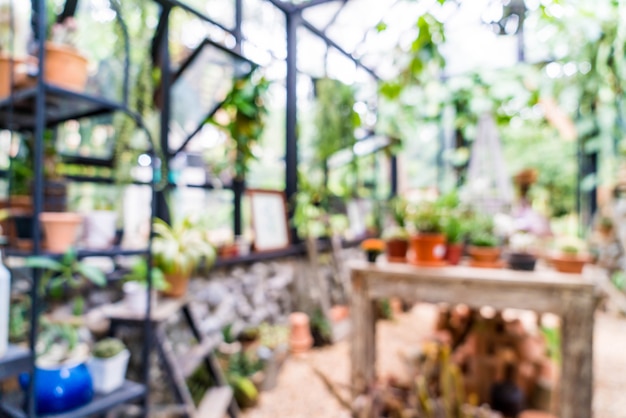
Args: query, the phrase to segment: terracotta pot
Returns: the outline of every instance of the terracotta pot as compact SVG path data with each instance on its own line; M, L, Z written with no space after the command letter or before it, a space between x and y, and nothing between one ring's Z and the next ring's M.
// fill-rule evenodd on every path
M552 264L557 271L564 273L577 274L581 274L585 264L590 261L588 257L576 256L561 255L557 256L553 256L551 259Z
M64 253L75 244L78 236L78 231L83 221L82 216L76 213L66 212L41 212L40 218L45 236L46 248L53 253Z
M73 48L51 42L46 42L45 46L46 52L44 75L46 82L65 89L76 91L84 91L87 81L88 76L87 74L88 60Z
M309 317L305 313L295 312L289 315L290 329L290 335L289 342L291 353L303 353L309 350L313 344L313 340L310 328Z
M10 71L11 67L11 58L7 55L2 54L0 57L0 99L3 99L11 94L11 75ZM13 83L14 87L22 83L26 76L26 70L24 64L24 60L13 58Z
M498 247L487 247L471 246L468 248L468 252L472 259L476 261L481 263L485 262L487 263L496 262L500 259L501 249Z
M522 412L519 416L519 418L556 418L556 416L546 412L542 411L531 410L527 410Z
M405 263L407 260L407 254L409 243L407 239L397 238L393 238L386 241L386 250L387 260L390 262L394 262Z
M413 256L410 261L414 264L424 266L433 266L431 267L447 265L444 258L445 254L445 236L442 234L423 234L421 233L410 237L410 246Z
M453 265L457 265L459 264L463 254L463 244L447 244L446 249L446 260L449 264Z
M165 274L165 279L168 284L169 285L167 289L163 291L163 295L177 298L182 297L186 295L189 281L191 275L188 273L181 272L177 270L176 272L170 273Z

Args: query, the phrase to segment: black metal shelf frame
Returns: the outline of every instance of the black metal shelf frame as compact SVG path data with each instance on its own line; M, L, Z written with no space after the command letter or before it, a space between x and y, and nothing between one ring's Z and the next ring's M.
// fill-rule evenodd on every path
M0 128L18 131L30 131L34 133L33 164L34 168L33 195L33 249L30 253L9 251L9 255L20 256L33 255L55 257L59 255L44 252L41 243L41 227L38 216L43 210L43 139L45 129L63 122L117 111L125 113L144 131L152 143L149 132L140 116L128 108L130 52L128 33L116 0L110 0L111 7L115 11L117 23L121 26L124 39L124 74L122 103L87 94L66 90L47 83L43 78L46 55L44 45L47 22L47 1L32 0L33 26L38 44L38 75L34 88L12 92L9 97L0 101ZM38 291L42 271L34 269L30 296L32 303L29 348L23 350L12 346L8 354L0 360L0 379L23 372L31 373L24 403L17 407L1 400L0 410L9 416L36 417L35 396L35 359L33 355L38 332L40 308ZM148 406L149 359L151 334L148 319L144 326L145 338L142 352L143 384L126 382L122 388L108 395L95 397L92 402L79 409L56 417L81 417L105 412L115 406L132 401L143 401L145 414ZM78 257L145 255L151 267L151 240L146 249L134 250L115 248L104 251L81 250ZM64 10L57 20L61 21L75 12L77 0L67 0ZM153 179L156 178L156 153L152 148L149 152L152 161ZM146 319L150 317L152 306L151 290L148 295ZM155 208L155 180L150 183L152 190L152 214ZM148 290L152 289L153 284L148 271Z
M14 376L25 371L29 371L32 365L31 352L29 349L14 345L9 345L8 350L0 359L0 381L6 378Z

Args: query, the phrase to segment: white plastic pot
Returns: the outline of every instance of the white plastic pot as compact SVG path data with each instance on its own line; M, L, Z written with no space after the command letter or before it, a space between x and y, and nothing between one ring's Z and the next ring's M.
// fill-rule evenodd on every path
M128 364L130 356L130 353L127 349L114 356L106 359L91 357L87 364L93 381L93 388L95 392L104 394L112 392L121 387L124 383Z
M84 225L83 242L86 248L93 249L105 249L109 248L114 244L116 236L117 215L116 212L110 211L92 211L94 212L89 212L84 215Z
M147 288L142 284L135 282L128 282L123 285L124 299L124 304L129 311L138 314L145 314L147 307ZM157 298L157 292L153 289L152 298L152 308L156 308Z

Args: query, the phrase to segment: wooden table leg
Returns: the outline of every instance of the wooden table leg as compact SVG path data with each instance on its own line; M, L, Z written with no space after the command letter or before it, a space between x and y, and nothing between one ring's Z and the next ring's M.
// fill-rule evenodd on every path
M374 305L373 301L369 298L366 279L358 271L352 274L352 286L353 290L350 310L353 329L351 340L351 366L352 394L354 400L361 394L366 393L374 382L376 373L375 358L376 349L375 344L375 326Z
M578 297L572 297L562 318L562 365L560 411L560 418L592 418L593 378L593 347L594 303L593 298L588 295L582 295Z

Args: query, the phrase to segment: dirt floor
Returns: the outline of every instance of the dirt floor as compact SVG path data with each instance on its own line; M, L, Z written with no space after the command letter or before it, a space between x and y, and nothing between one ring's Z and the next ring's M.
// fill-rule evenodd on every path
M258 405L244 412L244 418L349 418L350 414L348 406L349 394L349 342L343 341L327 348L316 349L302 356L288 358L281 371L277 386L271 391L263 392ZM597 313L594 346L594 418L626 418L626 396L623 391L626 386L626 318L617 318L607 314ZM430 331L437 312L432 305L416 305L410 312L399 316L393 321L378 321L377 338L378 356L377 371L379 377L401 376L404 370L403 359Z

